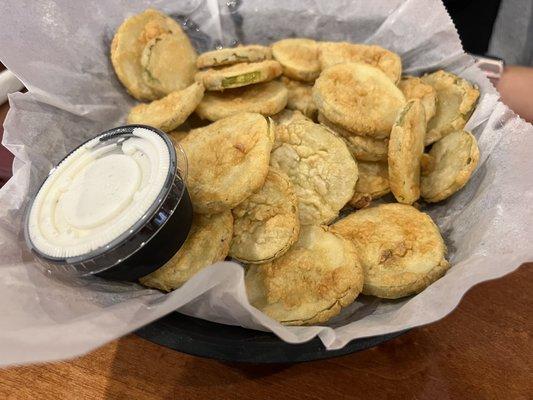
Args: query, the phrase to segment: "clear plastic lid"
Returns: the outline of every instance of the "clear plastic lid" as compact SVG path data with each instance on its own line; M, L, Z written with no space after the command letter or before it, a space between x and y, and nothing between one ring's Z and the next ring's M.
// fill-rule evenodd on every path
M79 275L85 275L105 270L122 262L148 243L162 228L173 213L184 194L187 164L185 155L179 146L174 144L164 133L151 127L140 125L130 125L111 129L86 142L71 152L51 171L34 198L27 213L25 234L27 243L34 255L51 271Z

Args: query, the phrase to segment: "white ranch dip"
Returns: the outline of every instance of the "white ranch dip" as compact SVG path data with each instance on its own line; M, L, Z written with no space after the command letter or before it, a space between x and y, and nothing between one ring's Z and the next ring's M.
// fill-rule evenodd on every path
M163 188L169 172L170 156L164 140L153 131L142 128L135 128L130 136L112 140L100 141L102 134L77 149L67 157L54 169L37 194L30 211L28 222L28 235L37 250L49 257L65 258L83 255L108 244L127 231L142 218L157 198Z

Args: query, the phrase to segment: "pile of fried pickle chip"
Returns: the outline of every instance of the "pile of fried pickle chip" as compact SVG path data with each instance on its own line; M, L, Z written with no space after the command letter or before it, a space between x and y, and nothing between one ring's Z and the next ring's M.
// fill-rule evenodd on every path
M119 79L131 95L142 102L130 110L127 123L147 124L166 132L184 151L188 160L187 185L194 208L193 226L184 245L166 265L140 280L142 284L165 291L177 289L201 269L228 257L243 264L249 303L286 326L324 323L354 301L360 293L392 300L417 293L441 277L450 266L446 258L446 247L438 228L427 213L419 211L420 202L440 202L464 187L474 172L480 156L475 136L463 129L475 107L480 92L471 83L442 69L419 77L402 75L402 61L398 54L376 45L318 41L301 38L283 39L269 46L249 45L214 50L198 55L177 21L151 8L124 21L114 36L110 58Z

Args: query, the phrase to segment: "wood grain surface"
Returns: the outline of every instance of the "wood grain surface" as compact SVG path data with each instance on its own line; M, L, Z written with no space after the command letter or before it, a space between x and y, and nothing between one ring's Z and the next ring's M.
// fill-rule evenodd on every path
M41 400L80 399L295 399L533 399L533 346L531 335L533 328L533 303L531 293L533 285L533 264L525 264L519 270L501 279L481 284L471 290L452 314L437 323L413 330L398 338L366 351L328 360L291 365L264 366L229 364L182 354L131 335L111 343L85 356L67 362L0 369L0 399L37 399ZM0 108L0 122L8 108L4 106Z

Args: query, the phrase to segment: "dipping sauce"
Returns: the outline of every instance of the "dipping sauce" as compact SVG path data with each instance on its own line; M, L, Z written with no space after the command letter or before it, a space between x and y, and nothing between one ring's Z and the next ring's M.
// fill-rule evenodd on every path
M29 247L41 262L55 272L60 268L64 272L82 275L101 272L122 264L142 249L142 260L137 253L135 265L129 265L128 277L112 276L117 279L136 279L151 272L166 262L179 248L187 236L192 218L192 210L184 182L186 171L186 160L183 153L177 155L174 145L164 133L149 127L133 125L113 129L98 136L75 149L52 170L35 197L27 216L26 235ZM160 231L174 240L164 243L164 248L157 242ZM185 210L168 225L170 218L180 203ZM143 265L142 271L132 275L132 270L139 269L139 265ZM150 245L153 254L143 248Z

